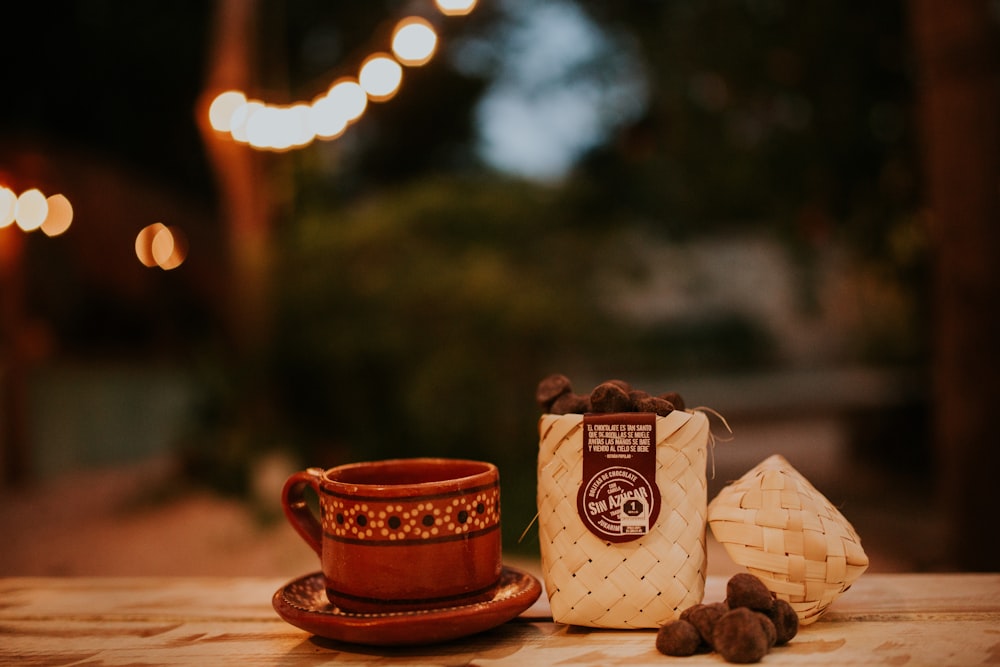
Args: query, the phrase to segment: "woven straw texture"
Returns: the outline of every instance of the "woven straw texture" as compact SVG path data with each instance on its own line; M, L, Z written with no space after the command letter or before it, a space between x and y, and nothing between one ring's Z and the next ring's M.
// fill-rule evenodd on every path
M662 498L661 512L651 530L637 540L615 544L605 541L589 531L578 514L576 500L583 473L583 415L543 415L539 421L538 498L539 524L543 574L554 621L602 628L654 628L678 616L683 609L701 602L704 593L706 554L705 543L707 503L706 460L709 433L708 418L702 413L675 411L656 420L656 483Z
M722 489L709 505L708 519L713 535L725 548L733 561L761 579L773 593L791 603L803 625L815 622L832 602L864 572L868 565L868 559L852 526L835 507L780 455L774 455L761 462L737 481Z

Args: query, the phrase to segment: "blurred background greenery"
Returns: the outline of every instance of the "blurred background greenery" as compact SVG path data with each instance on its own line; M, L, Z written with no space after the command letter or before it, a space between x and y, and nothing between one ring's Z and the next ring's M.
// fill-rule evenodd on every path
M87 366L151 369L157 386L179 387L159 435L123 436L177 453L184 475L230 493L250 494L257 463L279 453L291 467L395 456L468 456L496 461L504 475L505 544L513 545L533 514L538 380L552 371L567 373L581 391L618 376L682 394L705 378L741 378L861 367L883 373L896 392L883 401L874 461L926 475L931 465L931 233L918 114L919 70L906 3L763 0L482 1L471 15L443 22L439 54L425 67L407 70L398 95L370 109L342 138L283 153L257 153L206 132L198 114L224 72L254 95L286 102L315 95L383 43L391 23L432 3L248 0L254 20L243 26L226 13L242 3L80 1L8 8L9 23L34 28L8 32L2 44L7 103L0 105L0 171L10 180L48 179L69 195L77 211L72 232L55 239L30 238L24 245L24 317L32 334L29 380L40 394L46 369ZM155 219L183 226L192 246L186 263L170 273L145 269L130 252L135 230ZM246 168L256 200L236 213L226 180ZM739 398L704 391L693 400L738 416ZM773 410L803 409L775 391ZM243 56L236 76L224 68L226 54ZM828 400L851 404L852 387ZM257 227L240 222L256 206ZM37 444L25 468L39 467Z

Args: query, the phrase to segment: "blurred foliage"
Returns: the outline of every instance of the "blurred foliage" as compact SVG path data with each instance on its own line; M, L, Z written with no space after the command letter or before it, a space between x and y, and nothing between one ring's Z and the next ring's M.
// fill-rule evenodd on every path
M483 458L499 464L504 484L505 538L509 545L533 514L537 408L532 397L541 373L560 369L616 333L588 303L590 266L601 238L581 234L537 191L517 184L434 179L361 200L345 208L312 213L290 232L280 282L283 299L277 322L275 377L279 401L298 431L295 441L304 444L303 458L324 465L350 460L415 456Z
M516 184L463 182L459 179L434 179L356 202L348 207L313 213L290 230L280 282L282 298L276 340L286 405L297 413L297 422L319 434L328 429L331 415L357 449L371 455L421 451L453 455L491 442L499 452L510 448L519 419L503 426L497 418L530 410L538 370L580 354L611 331L586 300L593 289L587 283L599 238L581 234L536 190Z
M652 93L646 116L621 131L618 141L597 148L583 162L570 186L580 200L579 211L599 211L611 218L676 238L754 228L781 238L801 269L800 302L805 310L816 307L814 274L817 258L836 246L846 249L857 272L858 290L867 317L854 342L858 361L879 365L923 363L927 358L929 266L928 227L922 201L914 65L907 32L906 3L823 0L806 3L778 0L648 1L621 3L602 0L579 0L599 24L638 45Z
M625 33L637 42L650 83L651 99L647 116L624 136L628 143L594 155L594 168L604 165L603 175L619 174L617 178L588 183L616 192L615 200L641 217L674 218L677 233L743 220L750 224L781 225L792 239L817 242L835 226L847 230L854 244L878 253L896 216L913 210L917 196L918 164L915 158L914 92L903 3L823 0L807 3L778 0L650 1L625 3L581 0L602 25Z

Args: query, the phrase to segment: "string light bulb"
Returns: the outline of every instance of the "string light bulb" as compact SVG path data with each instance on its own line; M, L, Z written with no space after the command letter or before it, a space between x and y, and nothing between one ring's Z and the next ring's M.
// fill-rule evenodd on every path
M47 197L48 213L40 228L43 233L50 237L58 236L66 232L71 225L73 218L73 209L71 204L65 196L61 194L56 194Z
M136 237L135 244L136 256L143 265L150 268L157 266L164 270L171 270L178 267L185 261L187 254L187 241L181 230L175 227L168 227L161 222L157 222L149 225L140 230Z
M17 200L17 196L13 191L6 187L0 186L0 229L10 226L14 222L15 214L15 208Z
M48 214L48 204L45 196L36 188L32 188L21 193L17 198L14 217L17 224L23 231L34 231L40 227Z
M53 237L65 233L72 224L73 216L73 209L67 197L62 194L55 194L48 197L37 188L32 188L17 194L8 187L0 186L0 229L16 224L23 232L32 232L40 229L46 236Z
M328 140L339 138L351 123L359 119L365 111L369 101L384 102L395 96L402 82L402 66L415 67L425 64L433 58L438 46L438 35L430 21L411 15L395 25L390 45L391 53L375 52L363 61L356 79L345 77L334 82L325 94L318 95L310 101L279 105L248 99L243 91L229 90L219 93L209 105L208 113L210 126L217 132L226 133L235 141L260 150L283 151L306 146L317 139ZM476 5L476 0L435 0L438 10L447 17L469 14Z
M228 132L232 129L231 124L237 109L248 103L246 97L241 91L230 90L219 94L211 103L209 109L209 120L212 127L217 131L224 132Z
M476 6L478 0L434 0L442 14L449 16L461 16L469 14Z
M374 101L386 101L395 96L402 82L402 67L389 54L377 53L368 57L361 66L358 78L360 84L369 98Z
M409 17L400 21L395 27L392 39L392 53L401 64L409 66L418 66L423 65L430 61L436 50L438 37L432 25L425 19L418 17Z

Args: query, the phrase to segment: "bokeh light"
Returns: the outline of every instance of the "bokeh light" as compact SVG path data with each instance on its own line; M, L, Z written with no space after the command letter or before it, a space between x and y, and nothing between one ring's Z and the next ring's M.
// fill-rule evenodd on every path
M175 227L164 227L157 231L152 240L151 249L152 257L160 268L164 270L171 270L180 266L187 257L187 241L181 230Z
M465 15L471 12L477 4L477 0L435 0L439 10L443 14L450 16L458 16Z
M60 193L47 197L48 213L40 228L43 233L50 237L58 236L66 232L71 225L73 218L73 209L71 204L67 198Z
M156 222L145 227L136 235L135 246L136 256L143 265L151 268L157 266L164 270L171 270L178 267L185 261L188 251L188 245L186 237L178 227L169 227L160 222Z
M316 98L309 107L309 113L308 117L310 130L318 139L332 139L341 135L347 127L348 121L346 115L328 93Z
M310 128L310 120L309 105L297 104L293 106L278 106L264 105L249 116L246 123L246 136L248 144L259 149L268 149L281 151L306 145L312 141L315 135Z
M217 95L208 107L209 124L217 131L229 133L233 140L261 150L284 151L309 145L316 139L330 140L340 137L349 125L361 117L370 101L388 101L398 92L403 76L402 66L420 66L430 61L436 52L439 37L432 24L422 17L411 16L400 20L394 28L391 43L391 53L375 52L362 62L357 79L345 77L334 82L325 94L316 96L311 102L295 102L288 105L275 105L248 98L242 90L228 90ZM476 0L437 0L438 8L444 15L467 15L476 5Z
M256 100L250 100L245 103L235 108L230 119L230 132L233 139L241 143L248 143L247 130L247 125L250 119L255 113L264 108L264 104Z
M216 131L225 132L231 132L231 124L235 111L247 103L247 99L243 93L239 91L230 90L219 94L212 102L209 109L209 120L211 125Z
M0 229L10 225L14 222L15 208L17 199L17 195L13 191L8 188L0 186Z
M42 225L48 213L48 204L45 196L36 188L32 188L21 193L16 199L14 220L23 231L34 231Z
M402 82L402 67L389 55L382 53L375 53L365 60L360 69L359 76L359 83L369 98L375 101L385 101L391 99L397 92Z
M356 80L349 78L340 78L332 84L327 95L334 104L340 109L348 123L355 121L363 114L367 107L367 96L361 86Z
M437 44L437 35L431 24L423 18L417 17L409 17L399 22L395 28L392 40L392 50L399 63L410 66L417 66L425 64L433 57Z
M29 232L41 229L46 236L53 237L62 234L70 227L73 219L73 209L67 197L61 194L57 194L46 197L39 189L34 188L24 191L19 195L8 187L0 186L0 228L5 228L15 223L22 231Z
M367 107L367 96L356 80L344 77L334 82L327 92L314 100L309 111L309 123L312 131L319 139L332 139L340 136L349 124L358 119L364 112Z
M153 240L157 233L166 228L162 223L156 222L143 228L138 234L135 241L135 251L139 260L144 266L153 267L157 265L152 250Z

